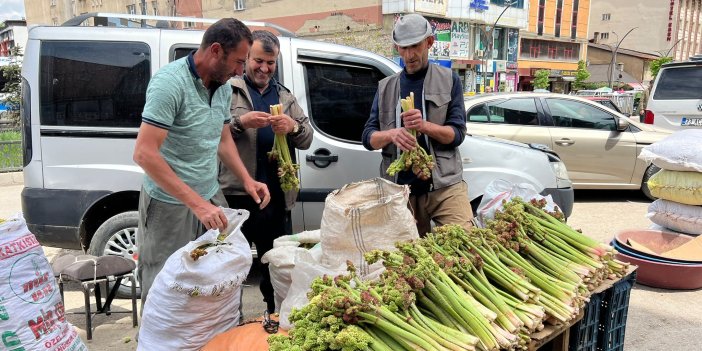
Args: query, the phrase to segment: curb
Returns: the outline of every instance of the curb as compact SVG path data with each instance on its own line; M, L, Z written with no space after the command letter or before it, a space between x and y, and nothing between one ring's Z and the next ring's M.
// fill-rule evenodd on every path
M0 173L0 186L24 185L23 171L19 171L19 172Z

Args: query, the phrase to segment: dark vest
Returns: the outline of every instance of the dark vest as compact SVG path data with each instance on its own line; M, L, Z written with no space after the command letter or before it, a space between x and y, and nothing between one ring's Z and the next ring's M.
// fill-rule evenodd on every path
M426 111L426 120L439 125L444 125L451 97L452 85L452 71L446 68L430 64L425 77L423 87ZM429 138L428 151L435 158L435 167L432 171L432 182L434 190L458 183L463 180L461 156L459 150L449 145L443 145L433 139ZM379 126L380 130L387 130L396 128L397 115L400 111L399 103L400 85L400 73L395 74L380 81L378 90ZM386 179L395 180L386 174L386 170L398 154L398 149L395 144L391 143L382 149L382 159L381 173Z

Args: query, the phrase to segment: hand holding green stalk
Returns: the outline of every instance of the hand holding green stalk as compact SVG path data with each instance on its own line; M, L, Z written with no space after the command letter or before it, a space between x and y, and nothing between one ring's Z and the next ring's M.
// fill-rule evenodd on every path
M420 180L428 180L431 176L431 171L434 166L433 156L429 155L422 147L418 146L411 150L402 152L399 158L392 162L386 171L388 175L393 176L398 172L411 170ZM409 97L400 100L403 112L406 112L414 108L414 94L412 91ZM414 129L407 129L416 140L417 135L417 131Z
M281 185L281 189L285 192L299 189L299 180L297 177L297 172L299 169L299 165L292 162L288 146L287 139L285 134L275 134L273 149L268 154L269 160L277 160L278 164L278 175ZM280 115L282 112L282 105L280 104L270 106L271 115Z

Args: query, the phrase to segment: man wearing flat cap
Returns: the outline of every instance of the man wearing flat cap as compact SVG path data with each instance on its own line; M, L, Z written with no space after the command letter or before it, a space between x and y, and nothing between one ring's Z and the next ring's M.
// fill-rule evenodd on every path
M382 175L400 184L409 185L411 191L410 202L420 235L424 235L431 230L432 219L437 225L458 224L467 229L471 228L472 212L467 193L467 184L463 181L461 156L457 147L463 142L466 130L465 113L461 83L459 77L449 69L429 63L428 53L435 40L431 24L419 14L407 14L398 19L392 33L392 40L405 65L402 71L380 81L369 118L363 132L363 145L370 150L382 149ZM389 177L386 172L390 164L404 151L411 150L419 146L434 157L435 166L429 179L422 179L410 171L400 171L393 177ZM414 92L415 108L405 112L401 112L400 99L410 96ZM408 130L416 130L417 138L412 135Z

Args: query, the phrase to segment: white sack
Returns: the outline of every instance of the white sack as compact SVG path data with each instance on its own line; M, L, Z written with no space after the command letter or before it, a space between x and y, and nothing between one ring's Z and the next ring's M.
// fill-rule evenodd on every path
M274 296L276 312L280 311L281 304L287 295L289 289L292 282L291 274L295 264L295 258L298 253L308 251L308 249L299 246L304 243L308 244L317 243L314 247L309 249L316 262L321 255L320 235L318 230L313 231L306 231L296 234L282 236L274 240L273 248L261 257L261 262L268 265L271 283L274 289Z
M688 205L662 199L658 199L649 205L647 216L652 222L663 227L671 229L678 232L689 234L698 235L702 234L702 207L698 206Z
M334 191L327 196L320 227L322 251L321 264L327 267L345 270L347 259L356 266L359 275L364 276L383 268L379 261L370 267L363 258L363 254L374 249L393 250L395 242L412 240L419 238L414 218L408 207L409 187L396 184L381 178L377 178L370 180L348 184L340 189Z
M252 257L249 245L241 231L242 224L249 216L249 211L243 210L223 209L230 224L224 233L232 231L223 241L218 240L219 230L210 230L171 255L166 262L163 268L156 277L145 304L139 335L138 350L150 351L167 350L199 350L216 335L238 325L241 288L252 264ZM193 250L206 244L213 245L205 249L208 253L195 261L189 256Z
M544 196L540 195L532 185L527 183L514 184L508 181L502 179L498 179L491 182L486 188L477 211L479 221L484 225L486 220L493 219L496 210L501 209L503 201L510 201L512 198L519 197L525 201L546 199L547 203L545 209L548 211L553 212L557 206L550 195Z
M702 138L702 129L691 129L676 132L665 138L648 146L644 147L638 157L652 163L662 169L681 171L691 171L702 172L702 148L701 144Z
M297 252L294 267L291 271L291 284L286 296L282 303L280 310L280 327L285 330L291 329L292 325L289 320L290 313L293 308L301 308L309 302L307 294L314 279L324 275L335 276L347 273L345 269L334 269L326 268L320 265L318 260L314 258L310 252L306 250Z
M64 305L51 267L40 244L28 229L23 216L19 214L0 224L0 277L0 330L2 334L0 350L38 350L49 351L70 350L79 351L88 350L78 335L75 329L65 318Z

